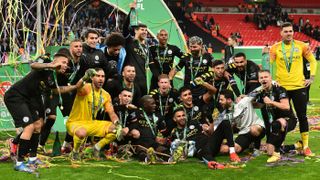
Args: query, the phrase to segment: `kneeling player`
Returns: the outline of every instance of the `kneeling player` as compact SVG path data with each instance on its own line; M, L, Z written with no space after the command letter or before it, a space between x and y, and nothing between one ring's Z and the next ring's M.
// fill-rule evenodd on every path
M151 156L153 153L155 151L163 153L169 153L168 149L161 140L158 136L158 134L165 131L166 129L164 120L159 118L159 117L156 113L156 104L154 99L148 95L144 95L140 101L141 107L136 113L136 117L130 122L132 122L129 127L130 133L134 139L132 144L140 146L137 150L138 157L140 161L142 161L154 163ZM148 149L148 151L145 150Z
M288 95L286 91L283 87L274 85L272 83L271 73L267 70L263 70L259 72L259 82L262 84L263 90L260 97L260 102L264 103L264 110L262 113L267 129L267 152L271 157L266 162L271 163L280 160L280 147L284 140L287 132L293 130L296 124L296 119L293 113L290 108Z
M87 80L87 76L90 76L92 83L85 84L82 88L78 88L76 96L69 118L67 122L67 130L69 134L73 136L74 142L74 148L71 154L71 160L75 161L80 160L79 153L80 146L85 140L89 136L103 137L99 142L95 144L94 149L94 157L99 158L100 149L111 142L117 138L115 133L118 122L118 117L114 111L111 101L111 97L102 87L104 83L105 79L105 74L103 69L98 68L94 70L89 69L83 79ZM95 119L97 113L102 107L108 114L112 122L108 121L100 121ZM125 132L120 132L120 134Z

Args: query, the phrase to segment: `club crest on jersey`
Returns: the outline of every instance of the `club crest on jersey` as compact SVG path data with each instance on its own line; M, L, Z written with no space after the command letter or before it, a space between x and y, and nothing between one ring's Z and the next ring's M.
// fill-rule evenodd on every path
M49 114L51 111L50 107L49 109L48 107L45 111L46 114Z
M155 116L154 118L154 122L157 122L158 121L158 117Z
M205 64L207 64L208 63L207 59L204 59L203 62Z
M172 50L168 50L168 54L172 55L170 54L172 54Z
M275 99L275 98L272 94L270 98L273 102Z
M40 84L39 85L41 90L44 90L46 87L45 83L43 82L45 81L40 81Z
M29 117L23 117L22 121L23 119L23 123L24 121L25 123L29 122Z

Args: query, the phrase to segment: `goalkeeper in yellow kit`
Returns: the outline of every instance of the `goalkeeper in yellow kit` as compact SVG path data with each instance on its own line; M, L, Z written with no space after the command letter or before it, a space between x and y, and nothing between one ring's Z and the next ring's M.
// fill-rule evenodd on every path
M118 126L118 117L114 111L111 98L108 92L102 89L105 79L105 74L103 70L99 68L95 69L89 69L83 77L83 81L87 81L91 79L92 83L87 83L77 90L77 92L69 118L66 124L68 133L73 136L74 142L74 148L71 154L71 160L75 161L80 160L79 151L81 145L86 139L89 136L101 137L102 139L94 145L93 152L94 156L98 157L101 148L108 144L116 139L116 137L121 138L122 133L120 124ZM108 113L111 121L102 121L96 120L96 114L100 109L104 109L104 111Z
M286 22L282 24L280 33L283 40L273 45L270 50L270 63L276 62L276 79L280 85L286 89L288 94L289 100L292 99L293 103L299 122L301 136L302 140L303 148L303 152L305 156L312 156L313 154L310 149L308 145L309 133L308 135L309 128L306 113L307 108L306 89L313 81L316 73L316 69L317 65L316 60L310 48L305 43L293 39L293 33L294 35L293 27L291 23ZM303 71L303 58L307 59L310 63L310 79L305 79Z

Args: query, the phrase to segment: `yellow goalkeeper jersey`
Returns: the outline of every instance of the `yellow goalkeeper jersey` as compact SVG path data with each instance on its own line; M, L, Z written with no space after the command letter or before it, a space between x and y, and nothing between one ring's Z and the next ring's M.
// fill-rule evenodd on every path
M68 121L68 122L83 121L90 121L95 120L96 115L99 109L100 109L104 108L104 111L109 112L111 109L113 112L112 100L111 102L111 97L108 92L107 93L104 89L94 90L93 92L93 88L91 84L85 84L82 88L77 91L77 94L75 99L73 105Z
M304 88L304 81L305 79L303 71L303 57L307 59L310 63L310 75L313 76L316 74L317 63L315 58L309 46L308 46L303 42L294 40L289 44L285 44L281 41L273 45L270 50L270 63L276 62L276 79L282 87L283 86L286 90L294 90Z

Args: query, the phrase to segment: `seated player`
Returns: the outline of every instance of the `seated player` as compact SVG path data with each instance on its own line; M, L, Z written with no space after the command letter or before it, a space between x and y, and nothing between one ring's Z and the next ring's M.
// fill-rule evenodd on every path
M135 145L139 145L142 147L137 149L137 153L139 160L147 162L152 161L147 153L146 149L148 149L148 152L153 152L155 151L163 153L167 153L169 152L167 147L165 147L158 137L158 134L165 131L166 129L165 125L164 120L159 118L156 113L156 107L155 100L149 95L144 95L140 101L141 107L136 113L136 118L131 121L130 129L130 133L132 133L134 138L132 143Z
M126 132L129 132L129 128L131 121L135 116L135 111L137 108L135 105L131 104L133 95L130 89L124 88L121 92L118 97L115 101L114 105L114 109L119 118L119 123L120 123L122 127L126 129ZM128 142L130 136L132 136L132 134L128 133L129 134L124 134L124 141L121 141L120 144L124 144L124 143Z
M243 96L240 98L238 98L239 102L235 103L233 101L226 101L224 105L229 107L230 115L231 116L230 120L233 125L239 130L238 135L235 140L235 150L237 154L243 151L248 148L250 144L254 143L254 156L258 156L260 153L259 149L260 149L261 140L265 134L265 125L262 119L258 117L253 106L253 101L256 97L251 97L256 90L255 90L248 96ZM224 144L221 148L221 153L228 153L228 146ZM222 104L222 102L219 103Z
M176 124L176 128L173 129L170 136L169 137L169 141L171 142L171 146L170 150L172 155L173 155L170 159L170 161L174 161L174 162L178 161L181 157L186 158L186 156L190 156L191 157L193 156L200 157L199 153L198 155L199 150L203 148L203 146L207 143L208 139L207 133L205 129L203 129L198 123L198 126L187 126L187 116L185 110L182 106L177 106L173 113L173 120Z
M169 135L172 130L175 126L174 124L176 124L172 121L173 113L173 108L178 102L178 94L177 90L173 89L172 88L170 82L169 76L165 74L161 74L158 78L158 87L160 88L152 90L149 94L155 99L155 100L157 107L160 111L160 116L165 119L166 123L167 130L165 134L166 136Z

